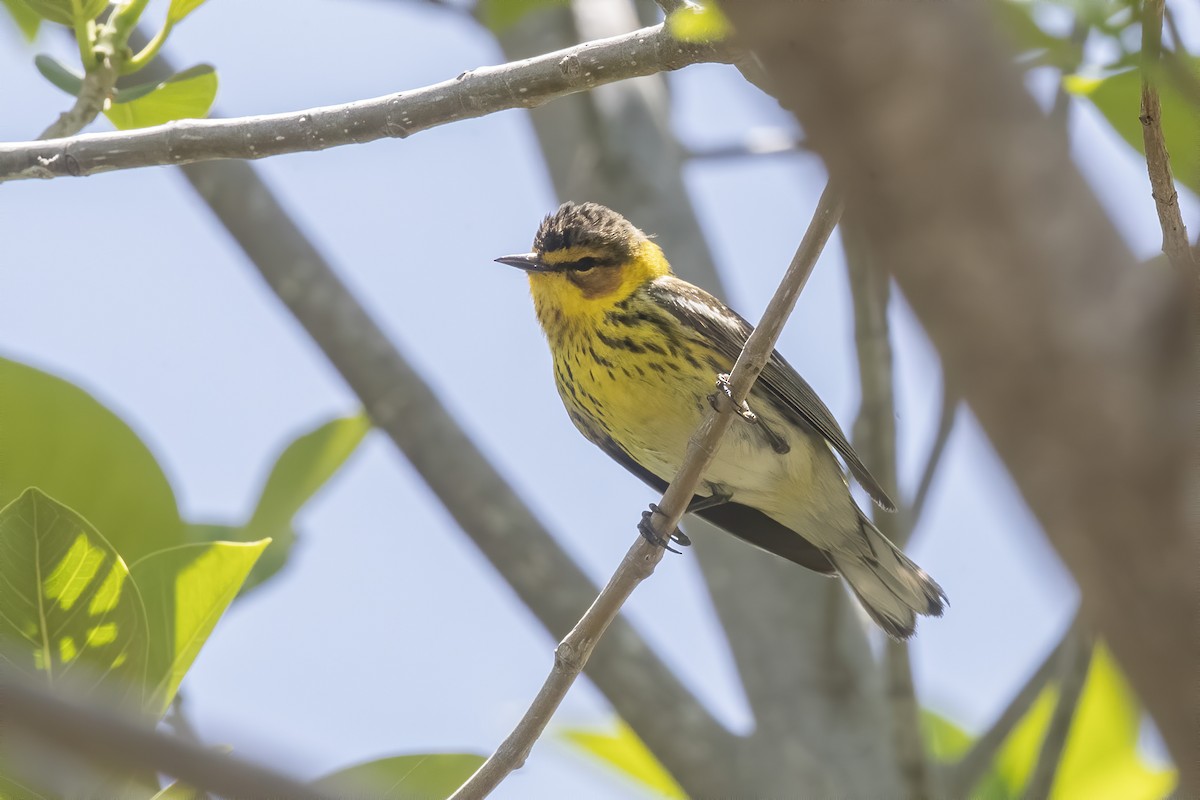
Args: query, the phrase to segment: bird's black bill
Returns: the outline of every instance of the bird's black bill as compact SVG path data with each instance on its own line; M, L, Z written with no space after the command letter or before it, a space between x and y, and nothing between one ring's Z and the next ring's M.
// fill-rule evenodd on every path
M547 272L552 270L552 267L544 263L537 253L529 253L525 254L513 255L500 257L495 259L496 262L519 268L528 272Z

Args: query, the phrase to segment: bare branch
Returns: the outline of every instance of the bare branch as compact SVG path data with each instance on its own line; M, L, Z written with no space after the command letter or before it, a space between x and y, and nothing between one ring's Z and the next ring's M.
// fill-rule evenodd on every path
M492 466L425 381L365 311L250 164L232 161L186 165L181 172L246 254L251 262L359 397L372 419L389 437L480 550L553 638L562 638L599 590ZM589 665L587 674L616 710L683 785L724 787L726 774L716 756L729 750L733 737L692 694L623 617L616 620ZM147 79L166 78L177 70L162 54L141 72ZM136 31L130 42L137 49L148 37ZM680 743L677 731L686 728L690 735Z
M867 232L941 356L946 374L967 402L1080 588L1085 616L1105 639L1156 722L1180 772L1184 794L1200 795L1199 730L1190 706L1178 700L1194 691L1197 658L1195 532L1186 522L1186 477L1194 460L1195 424L1194 354L1188 335L1195 278L1175 270L1142 270L1070 159L1062 158L1061 136L1037 109L986 11L979 3L796 3L789 0L740 0L723 5L745 46L752 47L778 81L774 84L784 105L797 114L810 146L824 158L834 181L843 186Z
M937 430L912 500L903 511L906 537L911 536L919 523L924 511L934 478L939 467L955 425L961 398L950 386L943 375L942 398Z
M1050 797L1054 782L1089 668L1092 649L1090 639L1078 618L1066 634L1067 643L1056 664L1059 694L1055 708L1043 739L1037 762L1024 794L1028 800L1039 800Z
M1195 279L1200 280L1179 205L1161 122L1162 109L1156 82L1161 73L1162 51L1162 29L1165 0L1144 0L1142 22L1142 83L1140 120L1143 127L1143 138L1149 177L1163 235L1162 249L1175 269ZM1177 146L1191 146L1195 143L1182 144L1177 142Z
M112 95L117 79L117 70L109 58L103 58L85 74L80 92L71 108L59 115L58 119L43 131L38 140L50 140L73 135L77 133L97 118Z
M854 442L886 492L898 498L897 440L892 351L888 313L890 294L890 276L876 261L857 220L851 217L842 228L854 309L855 335L861 390L860 410L853 426ZM903 788L903 796L909 800L926 800L934 795L932 784L933 776L926 758L921 730L920 707L916 697L907 643L889 641L884 654L884 684L890 710L890 731L893 750ZM875 524L885 536L902 547L910 532L907 514L888 515L873 506L872 513Z
M24 729L50 745L132 771L167 774L191 786L225 797L285 797L300 800L325 800L325 796L303 783L247 762L156 732L152 725L136 722L107 711L71 702L44 690L3 678L0 682L0 735Z
M230 119L183 120L137 130L89 134L45 142L0 144L0 181L89 175L107 171L159 165L181 165L216 159L254 159L281 154L311 151L387 138L403 138L437 126L513 108L532 108L562 96L620 80L672 70L703 62L730 63L734 51L725 43L695 43L676 40L660 25L508 64L475 69L438 84L377 98L295 112Z
M804 141L792 131L780 128L760 128L751 130L743 140L707 148L688 150L687 157L692 160L723 160L770 155L789 155L805 152Z
M730 373L731 399L718 391L715 396L726 400L710 412L691 438L681 468L668 487L651 521L656 531L673 531L678 525L705 472L714 457L721 438L734 418L732 410L744 401L772 353L779 334L840 215L842 202L831 185L822 195L816 213L780 285ZM521 765L583 667L603 633L637 585L654 571L665 550L640 538L627 553L611 580L584 616L557 648L552 672L520 722L488 761L452 796L452 800L473 800L487 796L506 776Z
M755 720L753 732L732 747L685 758L685 751L695 754L697 734L641 737L691 796L785 795L813 780L804 762L789 758L797 748L813 752L820 767L839 762L845 752L857 754L840 772L846 794L884 797L895 791L896 773L887 759L886 702L864 628L847 593L837 582L798 570L788 562L765 555L691 515L682 524L697 543L695 554ZM681 276L719 296L724 293L707 239L711 232L699 223L683 179L684 155L670 124L670 85L661 74L576 94L533 110L530 116L559 199L587 198L615 208L655 235ZM577 0L568 7L547 8L496 34L507 60L517 60L548 49L605 37L630 28L635 13L628 0ZM632 668L626 679L641 679Z
M1066 630L1058 642L1049 652L986 732L977 738L970 749L956 764L949 768L945 784L945 797L969 797L994 760L1001 747L1015 727L1026 714L1059 668L1075 640L1082 621L1077 617Z

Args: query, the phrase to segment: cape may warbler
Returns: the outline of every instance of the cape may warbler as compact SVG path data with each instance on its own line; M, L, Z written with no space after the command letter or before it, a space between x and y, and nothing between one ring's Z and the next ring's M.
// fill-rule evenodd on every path
M704 416L716 380L724 380L752 329L746 321L708 293L672 275L661 248L616 212L600 205L567 203L545 218L536 235L533 252L496 259L527 271L536 312L552 351L557 388L571 419L584 436L656 490L663 491L682 463L690 437ZM844 577L872 619L891 636L903 639L913 634L916 614L941 616L946 597L939 585L881 534L855 504L837 455L880 507L894 511L894 505L857 456L833 416L812 389L782 357L775 353L751 392L745 421L735 419L688 510L758 547L820 573ZM666 546L647 524L648 511L640 528L646 537ZM688 537L676 531L673 540L688 545Z

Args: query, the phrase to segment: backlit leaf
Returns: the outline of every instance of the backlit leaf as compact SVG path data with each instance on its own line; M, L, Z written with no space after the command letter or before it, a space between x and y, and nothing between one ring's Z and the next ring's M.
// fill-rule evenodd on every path
M313 784L316 789L335 797L369 797L375 800L445 800L486 761L482 756L470 754L430 754L399 756L381 759L346 768L321 779Z
M137 435L118 417L77 386L31 367L0 358L0 475L0 506L11 502L25 487L34 486L77 512L98 529L127 562L157 550L183 543L183 528L172 489L153 455Z
M113 103L105 110L105 114L116 128L123 130L152 126L180 119L201 118L206 116L214 101L218 83L216 73L210 65L199 65L175 75L152 90L128 102Z
M568 729L561 734L569 742L600 762L610 767L661 797L686 799L687 795L629 726L619 720L615 731L607 732L576 728Z
M1144 155L1143 127L1140 121L1141 73L1140 69L1132 69L1102 78L1091 78L1075 75L1064 78L1064 85L1069 92L1089 100L1128 144ZM1157 81L1162 108L1161 127L1170 156L1174 178L1195 192L1200 193L1200 114L1200 108L1178 89L1166 70ZM1180 57L1184 69L1189 71L1200 86L1200 58L1185 59Z
M72 0L23 0L30 9L45 19L72 27L76 19L76 13L75 6L78 5L78 20L83 21L92 20L98 17L108 4L108 0L77 0L73 5Z
M0 656L7 666L52 688L67 686L105 692L104 701L125 700L140 708L146 667L148 635L144 607L126 565L109 542L80 515L33 487L0 510Z
M476 13L482 23L494 33L500 33L509 28L530 13L558 6L564 8L567 4L567 0L479 0Z
M10 16L16 24L26 41L31 42L36 38L40 25L41 17L28 6L25 0L1 0L8 11Z
M210 541L223 540L247 542L270 539L271 544L262 555L244 586L244 591L255 587L278 572L286 562L296 538L293 519L300 510L338 470L356 449L370 428L370 421L364 413L332 420L300 436L289 444L278 457L265 482L256 508L250 520L243 525L196 524L188 527L189 541Z
M168 20L171 24L175 24L183 19L207 0L172 0L168 9Z
M146 605L150 642L147 671L148 707L157 715L164 713L173 699L184 676L221 616L237 594L255 562L269 543L265 540L251 543L219 542L183 545L148 555L131 565L130 571Z
M681 41L698 42L719 41L730 34L732 27L727 18L715 3L708 2L701 5L682 8L669 15L666 20L667 29L673 37Z

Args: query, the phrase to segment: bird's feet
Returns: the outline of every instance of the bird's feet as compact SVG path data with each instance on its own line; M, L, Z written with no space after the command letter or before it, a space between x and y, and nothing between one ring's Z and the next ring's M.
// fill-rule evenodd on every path
M730 375L727 373L718 373L716 380L716 387L727 397L732 401L734 400L732 389L730 382ZM753 423L758 422L758 416L751 410L746 401L742 401L739 405L735 403L734 408L735 412L743 419L748 422ZM714 409L719 409L716 403L717 399L715 395L711 395L709 399Z
M677 554L682 552L671 547L669 541L660 536L654 529L652 523L652 518L655 513L662 513L657 503L651 503L648 510L643 512L641 520L637 527L641 536L651 543ZM691 539L677 528L671 534L669 539L683 546L691 546Z
M757 425L770 446L777 454L787 454L790 450L790 446L787 442L779 433L769 426L756 414L750 408L744 400L739 406L735 405L735 412L746 422ZM732 402L733 396L729 374L725 373L717 374L716 385ZM714 409L720 410L717 404L717 398L715 394L708 397Z

